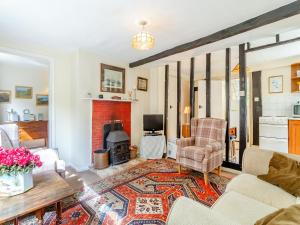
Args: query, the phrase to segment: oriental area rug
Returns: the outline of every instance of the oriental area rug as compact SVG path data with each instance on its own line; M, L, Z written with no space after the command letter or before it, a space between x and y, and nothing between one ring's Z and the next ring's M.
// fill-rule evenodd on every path
M165 224L170 209L175 200L181 196L185 196L201 203L209 207L215 202L224 191L229 179L224 177L220 177L214 174L209 174L210 185L205 186L202 173L191 171L177 173L177 163L167 160L149 160L141 163L129 169L112 176L106 178L84 188L72 198L65 199L63 203L63 213L62 224L71 225L77 224L82 225L151 225L156 224L161 225ZM54 225L56 221L56 213L50 209L45 215L44 220L44 224L49 225ZM23 219L20 224L25 225L35 224L35 220L32 216Z

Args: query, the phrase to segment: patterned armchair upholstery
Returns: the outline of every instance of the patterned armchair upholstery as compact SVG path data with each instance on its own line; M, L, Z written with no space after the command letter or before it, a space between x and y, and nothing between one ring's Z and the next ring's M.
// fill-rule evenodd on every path
M225 138L226 126L227 122L225 120L213 118L193 118L191 121L191 138L184 138L177 140L177 153L176 160L179 164L179 173L180 171L181 165L204 173L204 180L206 185L208 182L208 173L217 168L218 168L220 173L220 167L222 163L223 159L223 154L225 147Z

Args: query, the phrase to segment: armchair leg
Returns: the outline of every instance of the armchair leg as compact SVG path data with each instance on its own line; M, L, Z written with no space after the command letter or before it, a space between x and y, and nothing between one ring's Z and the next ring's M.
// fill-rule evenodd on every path
M222 169L220 165L217 170L218 170L217 173L220 177L221 175L221 173Z
M181 165L179 165L178 168L178 173L181 174Z
M204 174L204 181L205 185L208 185L208 173L206 171Z

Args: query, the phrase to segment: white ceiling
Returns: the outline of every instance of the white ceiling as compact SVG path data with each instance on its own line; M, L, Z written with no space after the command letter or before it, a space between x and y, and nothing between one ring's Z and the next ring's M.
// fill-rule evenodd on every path
M44 60L38 59L34 57L25 56L21 55L13 54L5 52L0 52L0 67L1 65L1 64L5 64L14 65L32 67L40 67L47 68L50 66Z
M292 0L253 0L249 1L233 0L221 1L217 0L123 0L23 0L0 0L0 42L13 42L57 49L64 51L69 51L80 48L95 52L100 56L116 59L121 62L128 63L151 55L167 49L199 38L236 24L294 1ZM138 20L146 19L149 23L146 28L156 37L156 47L149 51L140 51L132 49L130 43L132 36L139 31ZM183 57L203 53L204 49L200 48L181 55ZM229 39L219 43L229 44ZM164 60L174 60L176 56ZM252 36L239 36L247 39ZM160 63L165 62L161 59Z

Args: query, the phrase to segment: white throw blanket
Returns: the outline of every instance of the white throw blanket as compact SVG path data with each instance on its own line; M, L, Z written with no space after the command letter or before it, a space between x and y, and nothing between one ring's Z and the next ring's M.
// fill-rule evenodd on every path
M14 147L14 148L19 147L19 135L18 126L15 124L3 124L1 125L0 126L0 133L1 137L0 142L1 140L0 146L9 147L9 148Z

